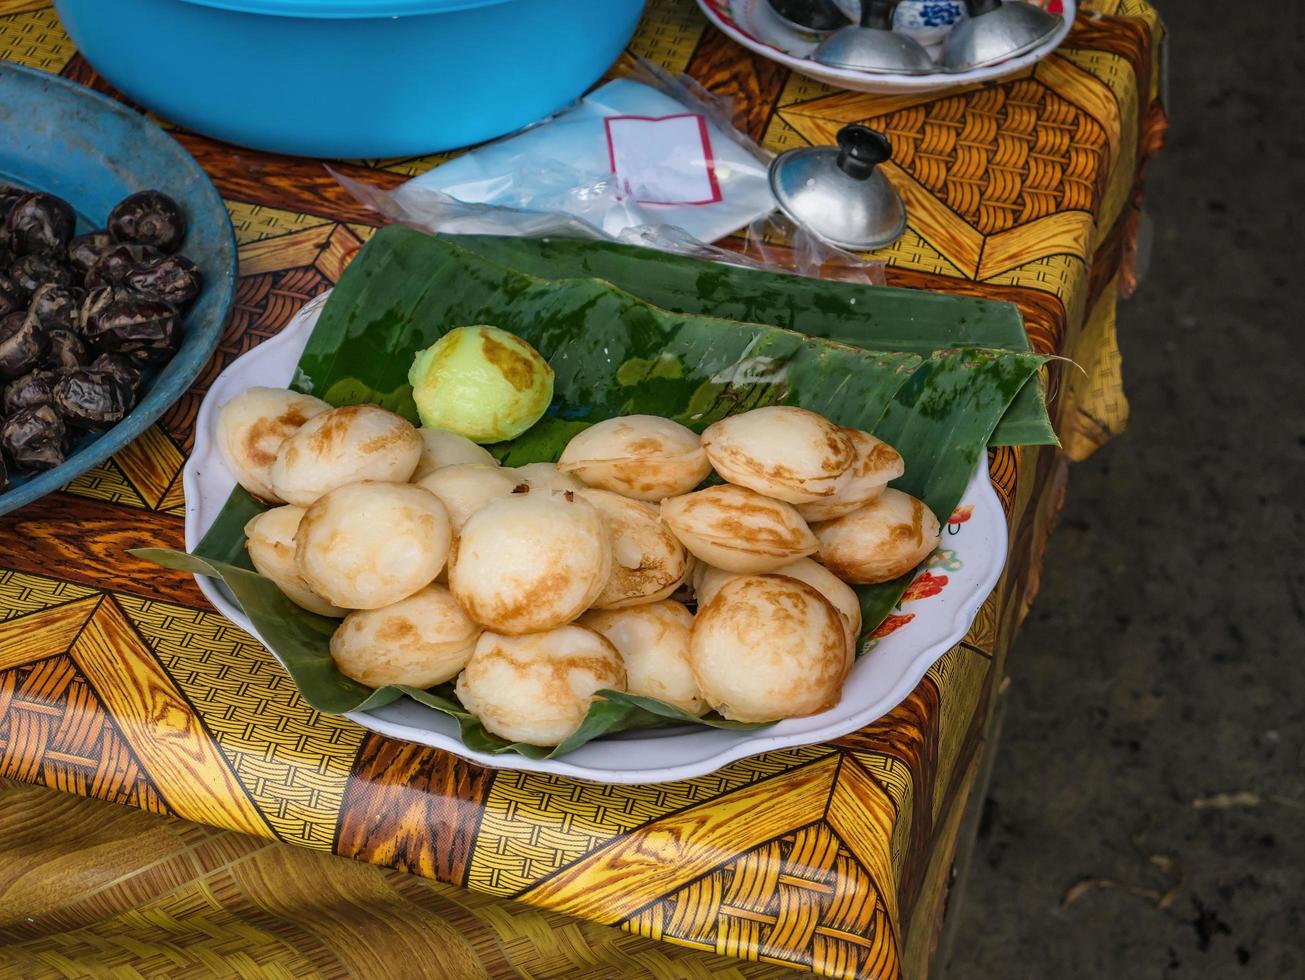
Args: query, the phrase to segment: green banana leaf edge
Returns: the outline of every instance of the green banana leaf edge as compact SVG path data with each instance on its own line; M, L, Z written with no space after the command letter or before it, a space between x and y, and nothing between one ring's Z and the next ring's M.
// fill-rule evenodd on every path
M1019 309L1012 303L974 297L817 279L719 263L627 244L555 237L543 239L461 235L451 238L458 246L498 265L546 279L595 278L607 281L652 305L676 313L707 315L797 330L805 334L870 349L931 354L939 350L967 346L1027 352L1031 349ZM1060 445L1046 412L1046 393L1040 376L1034 376L1018 393L989 438L988 446Z

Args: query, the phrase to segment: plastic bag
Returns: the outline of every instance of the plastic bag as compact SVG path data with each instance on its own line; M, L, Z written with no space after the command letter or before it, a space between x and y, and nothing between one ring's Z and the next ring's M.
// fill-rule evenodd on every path
M419 209L425 192L434 191L462 202L525 211L570 214L615 239L628 227L673 224L701 241L714 241L770 212L775 207L768 183L767 161L753 149L730 139L722 127L669 94L629 77L611 81L550 120L469 152L408 182L394 192L395 201L406 210Z
M475 149L390 191L334 175L354 197L392 220L439 234L482 234L521 237L566 236L610 240L758 268L871 283L883 283L882 264L868 261L823 242L776 213L767 173L771 155L739 132L729 120L728 108L687 78L676 79L649 62L640 61L629 75L602 86L573 106L520 132ZM742 234L719 245L708 244L737 231Z

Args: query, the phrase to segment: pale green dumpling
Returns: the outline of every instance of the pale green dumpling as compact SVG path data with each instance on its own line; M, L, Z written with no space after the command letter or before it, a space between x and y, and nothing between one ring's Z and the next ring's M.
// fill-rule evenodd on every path
M553 398L554 372L537 350L517 336L493 326L459 327L445 334L435 345L418 353L408 375L423 426L451 431L478 443L493 443L516 438L540 420Z

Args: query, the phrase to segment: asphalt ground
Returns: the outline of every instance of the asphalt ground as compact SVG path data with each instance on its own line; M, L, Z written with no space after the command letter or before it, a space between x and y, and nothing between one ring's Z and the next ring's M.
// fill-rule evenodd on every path
M1154 222L1154 251L1142 290L1119 309L1119 332L1132 417L1128 432L1071 472L1068 501L1049 551L1040 595L1009 660L1008 712L948 968L947 978L1305 978L1305 565L1300 552L1305 533L1305 378L1301 210L1305 191L1305 5L1267 0L1229 5L1211 0L1155 0L1170 28L1169 141L1147 176L1147 209Z

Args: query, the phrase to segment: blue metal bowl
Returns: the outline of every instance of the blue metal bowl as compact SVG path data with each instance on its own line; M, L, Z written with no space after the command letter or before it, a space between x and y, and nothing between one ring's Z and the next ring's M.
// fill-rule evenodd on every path
M420 155L475 143L505 134L556 111L583 93L614 62L635 31L645 0L111 0L54 0L68 34L95 68L120 90L161 115L201 133L244 146L306 156L370 158Z
M68 201L78 212L79 233L103 226L112 206L132 192L158 188L179 202L190 226L182 251L201 268L205 289L188 314L179 353L153 377L147 377L138 406L119 424L103 434L83 434L62 466L30 477L10 470L10 489L0 493L0 515L22 506L72 480L133 441L188 389L214 351L231 309L238 261L234 233L222 198L194 159L162 130L124 105L59 77L0 61L0 180L52 193Z

